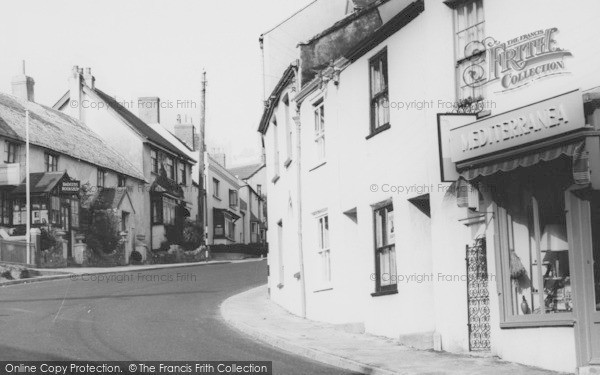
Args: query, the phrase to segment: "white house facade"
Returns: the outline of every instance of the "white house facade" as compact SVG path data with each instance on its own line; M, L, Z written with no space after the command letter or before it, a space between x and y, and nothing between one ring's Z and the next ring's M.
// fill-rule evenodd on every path
M393 338L407 345L459 353L486 352L510 361L560 371L593 371L600 362L600 247L597 233L600 223L597 195L600 153L598 112L600 77L596 69L600 49L590 41L597 35L591 18L600 5L590 0L568 9L559 1L544 2L440 1L388 1L373 2L299 46L299 59L285 70L267 102L260 127L265 139L269 196L269 290L272 299L295 314ZM375 25L365 35L348 37L356 25Z

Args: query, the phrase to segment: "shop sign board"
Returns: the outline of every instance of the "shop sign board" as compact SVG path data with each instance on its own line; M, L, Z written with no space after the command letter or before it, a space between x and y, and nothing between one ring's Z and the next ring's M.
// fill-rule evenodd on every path
M585 123L582 94L578 89L537 103L455 128L450 131L450 150L452 163L456 163L543 140L549 138L585 127Z

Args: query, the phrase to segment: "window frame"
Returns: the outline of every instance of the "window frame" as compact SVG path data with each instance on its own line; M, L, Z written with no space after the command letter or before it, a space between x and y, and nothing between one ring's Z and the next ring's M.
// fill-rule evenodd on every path
M234 189L229 189L229 207L232 208L237 208L239 205L239 198L238 191Z
M179 171L181 174L179 179L178 180L181 185L187 185L187 168L186 163L180 162L178 163Z
M389 128L390 124L389 97L389 79L388 62L387 47L385 47L374 55L368 60L369 78L369 96L370 118L370 135L374 135ZM373 70L373 66L381 61L382 65L382 73L385 83L385 88L376 93L373 92L373 85L374 81ZM388 106L384 108L387 113L387 122L377 125L375 121L376 117L375 105L381 98L387 98Z
M58 171L58 158L59 158L58 154L49 152L45 152L45 157L44 155L45 162L45 166L46 172L54 172Z
M166 177L173 181L176 181L176 174L175 176L176 165L175 167L176 162L173 157L169 156L165 156L163 166L164 164L166 175Z
M127 178L126 176L122 174L118 174L118 187L126 187L127 185Z
M332 280L331 259L330 227L329 215L327 211L324 211L314 216L316 223L317 231L316 252L319 266L318 267L321 273L321 277L326 276L318 281L319 290L331 289ZM326 254L327 266L324 265L324 257ZM326 270L322 268L326 266Z
M97 182L96 186L100 188L105 188L106 186L106 182L107 172L105 169L101 168L97 168Z
M213 197L214 197L220 200L220 181L217 179L213 177Z
M160 152L155 149L151 149L150 151L151 163L151 172L155 174L159 174L160 169L159 164L159 153Z
M325 115L325 104L323 98L322 98L313 104L314 124L314 133L313 133L315 145L315 158L317 163L321 163L326 161L326 154L325 131L326 122Z
M481 58L485 59L486 55L486 50L481 50L466 56L464 52L460 50L461 46L460 37L461 34L470 35L468 31L481 26L481 43L485 37L485 15L484 0L467 0L457 5L453 11L453 32L455 55L455 65L456 79L455 88L457 101L461 103L471 97L471 102L463 105L470 106L472 104L485 99L487 93L484 85L471 88L469 95L465 96L462 91L462 88L465 83L463 78L465 63L472 61L476 61ZM469 9L473 9L477 10L477 2L481 2L481 9L482 21L475 20L475 23L460 30L459 12L464 9L465 15L463 16L467 21L472 17L472 13L468 13ZM470 40L465 37L463 49L469 44L477 40ZM475 112L479 109L484 109L475 106ZM482 66L486 66L484 60Z
M19 159L19 150L20 146L18 143L7 140L5 142L5 158L4 162L7 164L18 163Z
M389 216L389 212L393 212L394 210L393 204L390 200L374 206L372 215L373 219L374 259L375 257L375 292L370 295L374 297L382 295L394 294L398 293L397 274L397 267L395 241L392 243L386 243L387 227L387 221ZM394 253L394 266L396 274L395 275L394 280L392 280L392 275L390 275L390 284L386 285L381 285L382 273L380 262L381 254L388 249ZM378 246L377 220L377 216L380 211L385 211L385 222L382 220L381 231L381 246Z

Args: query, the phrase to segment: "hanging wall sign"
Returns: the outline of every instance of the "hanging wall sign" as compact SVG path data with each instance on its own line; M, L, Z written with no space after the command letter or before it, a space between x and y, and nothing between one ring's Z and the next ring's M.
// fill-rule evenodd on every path
M80 189L80 181L74 180L70 180L72 181L63 181L60 188L60 192L63 193L70 193L68 194L74 193L78 193Z

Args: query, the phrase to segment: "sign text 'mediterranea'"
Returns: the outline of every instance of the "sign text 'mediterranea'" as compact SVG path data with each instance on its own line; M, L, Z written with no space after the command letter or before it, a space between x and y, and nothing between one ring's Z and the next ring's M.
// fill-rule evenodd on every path
M511 149L515 149L520 146L537 142L586 127L584 115L582 95L578 89L558 96L517 109L463 125L458 125L450 130L450 144L451 162L457 163L469 160L474 160L479 157Z
M569 123L566 112L562 105L554 107L551 107L495 123L488 127L475 129L467 134L461 134L462 152L483 147L515 138L520 137Z

